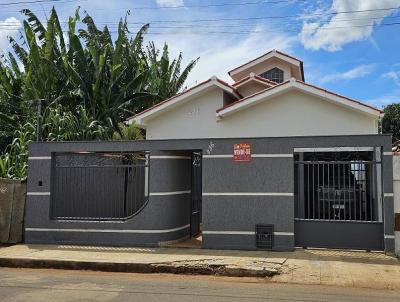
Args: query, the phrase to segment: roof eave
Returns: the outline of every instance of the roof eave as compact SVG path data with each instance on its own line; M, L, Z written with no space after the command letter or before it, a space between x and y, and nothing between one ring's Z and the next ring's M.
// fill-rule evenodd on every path
M261 59L268 59L263 57L266 57L271 56L271 57L275 55L279 59L281 59L289 63L300 67L302 71L303 77L304 80L304 74L302 66L303 62L302 61L298 59L281 52L276 50L272 50L272 51L266 53L258 57L257 58L247 62L227 72L231 76L233 75L231 74L236 74L241 72L247 68L249 68L259 63L255 63ZM279 56L281 57L285 57L286 59L279 58Z
M260 102L269 97L278 95L286 90L295 88L314 95L329 99L331 101L368 115L378 119L383 117L383 112L373 107L351 99L341 96L318 87L291 79L291 80L265 90L248 97L240 101L236 104L232 104L228 107L219 109L216 113L217 118L223 118L243 109L245 109Z

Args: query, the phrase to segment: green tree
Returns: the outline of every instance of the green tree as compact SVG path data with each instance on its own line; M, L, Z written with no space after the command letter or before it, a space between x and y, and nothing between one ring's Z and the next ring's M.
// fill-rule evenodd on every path
M22 97L22 85L23 81L22 77L23 75L18 66L17 61L13 55L10 52L7 57L3 55L0 59L0 154L12 141L14 132L26 118L29 113L26 109L25 103Z
M171 61L169 55L168 45L164 44L162 52L157 49L153 41L147 46L146 57L146 64L149 71L149 79L147 89L152 95L152 97L149 102L143 104L135 111L139 112L163 100L167 99L181 91L184 87L184 84L188 76L196 65L199 59L191 60L187 66L182 69L182 53L176 58Z
M18 179L22 179L26 178L27 174L28 163L28 144L34 140L35 134L35 128L33 124L27 123L20 128L14 131L14 138L11 144L7 148L7 152L0 155L0 178Z
M115 140L141 140L144 138L141 129L140 129L133 123L129 125L125 125L124 123L120 123L119 126L120 130L115 132L114 131L113 138Z
M391 133L393 136L393 141L395 141L400 140L400 103L396 104L393 104L389 105L384 108L384 116L382 120L382 132L385 133Z
M36 120L36 106L40 100L43 109L41 135L42 140L49 141L113 139L140 139L142 134L135 126L121 126L127 118L140 111L175 94L181 90L188 75L198 60L191 61L181 72L182 54L170 61L167 44L159 53L153 42L144 47L144 37L150 25L144 25L135 35L129 32L127 18L120 20L115 41L107 26L102 29L98 28L91 16L87 14L81 19L79 9L69 18L66 32L61 26L56 10L53 7L45 26L33 12L27 9L21 11L25 16L20 39L9 38L12 52L0 56L0 150L2 175L24 175L26 166L17 166L21 174L8 171L14 162L20 161L15 156L19 150L24 154L29 140L14 141L25 133L31 138ZM78 23L82 27L77 29Z

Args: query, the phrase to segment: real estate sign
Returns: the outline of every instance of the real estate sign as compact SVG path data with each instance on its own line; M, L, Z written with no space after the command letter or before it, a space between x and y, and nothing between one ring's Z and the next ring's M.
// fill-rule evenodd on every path
M251 145L248 143L240 143L238 144L234 144L233 149L233 160L236 162L247 162L251 161Z

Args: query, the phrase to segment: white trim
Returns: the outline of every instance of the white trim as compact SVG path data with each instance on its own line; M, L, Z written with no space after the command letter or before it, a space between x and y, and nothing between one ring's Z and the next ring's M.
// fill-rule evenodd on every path
M383 155L386 156L392 156L393 154L393 152L383 152Z
M202 231L203 234L218 235L255 235L255 231ZM294 236L294 233L288 232L274 232L274 235L279 236Z
M203 155L203 158L233 158L233 155Z
M294 152L344 152L348 151L351 152L370 151L374 151L374 148L372 147L328 147L324 148L294 148Z
M285 93L290 90L296 89L308 94L321 98L321 100L325 100L345 107L353 109L376 118L380 118L382 114L379 111L363 105L357 102L354 102L346 98L325 90L317 88L295 80L296 79L291 79L291 80L262 92L249 97L231 106L225 108L216 113L216 118L221 118L232 114L242 109L244 109L262 102L268 99L279 95Z
M384 237L386 239L395 239L395 235L389 235L385 234Z
M293 154L252 154L251 157L254 158L293 158ZM233 158L233 155L229 155L228 154L224 155L203 155L203 158Z
M394 193L384 193L384 197L394 197Z
M294 236L295 234L291 232L274 232L274 235L281 236Z
M191 192L191 190L186 190L188 191L183 191L167 192L150 192L150 196L164 196L175 195L186 194L190 194Z
M205 196L286 196L290 197L294 196L294 193L271 192L209 192L207 193L203 192L202 195Z
M252 154L251 156L255 158L293 158L293 154Z
M150 159L191 159L191 157L189 156L168 156L170 155L163 156L159 156L155 155L155 156L150 155Z
M31 156L33 157L28 157L28 160L51 160L52 157L50 156Z
M235 90L222 84L216 77L212 77L207 83L207 81L200 85L196 87L192 88L185 92L182 92L181 94L174 97L165 102L155 106L147 111L140 113L128 120L129 125L133 121L139 126L145 127L146 125L145 120L149 118L154 115L160 114L162 111L173 108L179 103L211 87L218 87L225 91L234 95L239 98Z
M210 234L227 235L255 235L255 232L253 231L202 231L202 234Z
M52 194L49 192L27 192L27 196L49 196Z
M147 230L129 230L123 229L123 230L101 229L66 229L44 228L25 228L25 231L38 232L80 232L87 233L85 232L92 233L127 233L148 234L152 234L167 233L189 228L191 224L188 224L183 226L171 229Z

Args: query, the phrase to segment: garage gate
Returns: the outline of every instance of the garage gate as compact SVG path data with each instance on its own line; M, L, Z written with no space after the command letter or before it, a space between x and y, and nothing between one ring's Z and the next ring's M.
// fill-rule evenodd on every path
M354 150L347 150L343 148L334 150L330 149L296 150L295 155L295 245L301 247L311 247L342 248L372 250L384 250L384 245L382 203L382 177L381 152L380 148L358 148Z

